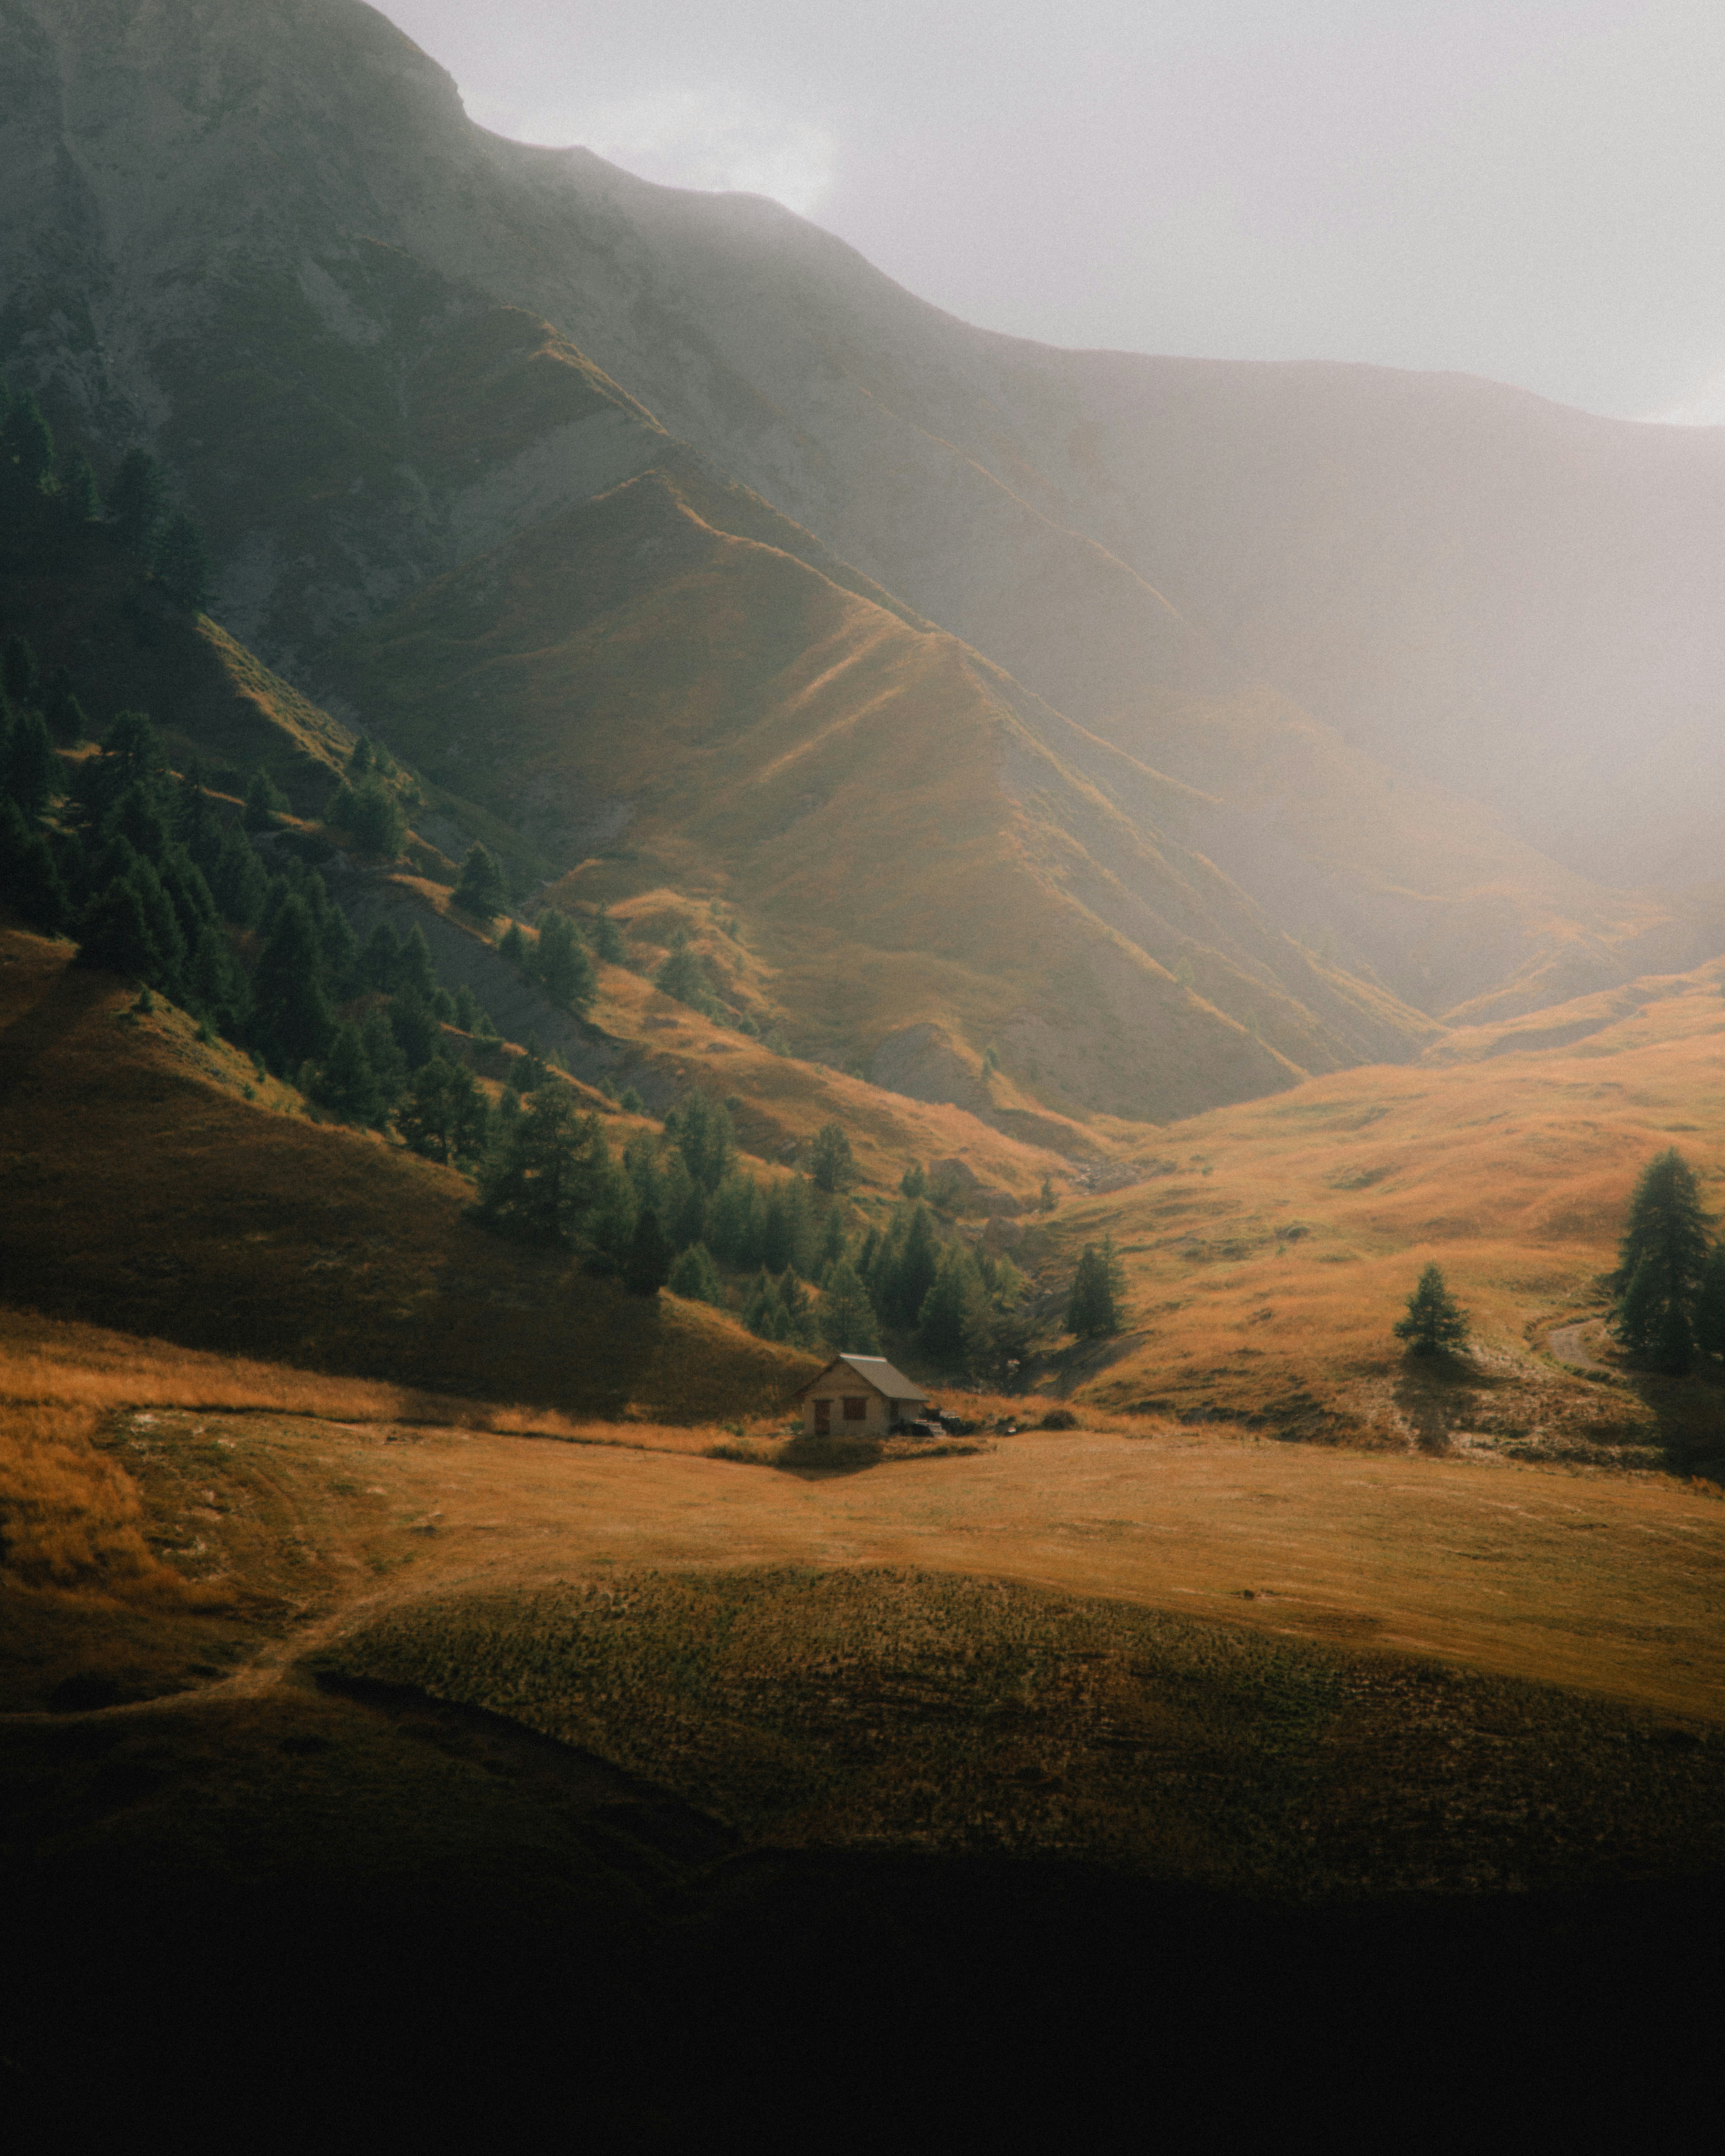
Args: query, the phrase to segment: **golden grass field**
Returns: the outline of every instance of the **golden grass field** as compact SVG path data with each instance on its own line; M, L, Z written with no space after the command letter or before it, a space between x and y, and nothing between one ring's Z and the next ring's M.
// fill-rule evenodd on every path
M1713 1795L1707 1729L1725 1719L1725 1503L1667 1478L1263 1443L1147 1421L993 1439L983 1451L846 1471L703 1457L727 1432L541 1418L181 1351L76 1327L11 1318L0 1349L13 1507L5 1564L8 1708L102 1707L175 1695L255 1699L311 1671L496 1712L640 1775L768 1840L1090 1851L1161 1872L1301 1891L1591 1876L1629 1856L1656 1869L1691 1857ZM1450 1822L1440 1851L1430 1834L1434 1776Z
M1069 1382L1096 1405L1240 1419L1270 1432L1442 1450L1520 1446L1725 1476L1725 1392L1713 1378L1668 1379L1620 1370L1586 1378L1544 1352L1552 1329L1579 1320L1596 1358L1610 1359L1597 1325L1630 1188L1649 1158L1676 1144L1712 1194L1725 1183L1725 969L1716 966L1538 1014L1512 1026L1447 1037L1418 1065L1368 1068L1310 1081L1294 1092L1163 1127L1138 1155L1149 1176L1131 1189L1063 1206L1048 1231L1070 1263L1081 1243L1112 1232L1128 1276L1129 1333L1073 1359ZM1435 1260L1476 1322L1476 1353L1456 1365L1423 1368L1402 1353L1389 1331L1422 1266Z

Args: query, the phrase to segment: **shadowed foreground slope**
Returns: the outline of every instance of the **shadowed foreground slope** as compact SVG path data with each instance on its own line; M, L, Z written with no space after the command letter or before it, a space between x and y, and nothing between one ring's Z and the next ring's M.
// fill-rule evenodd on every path
M728 1414L777 1403L807 1358L748 1336L701 1306L627 1296L562 1252L526 1249L488 1233L465 1218L473 1187L457 1174L366 1137L305 1121L296 1095L264 1082L234 1050L196 1042L189 1020L162 1004L151 1017L128 1015L129 994L110 977L68 966L69 947L9 932L0 937L0 1136L8 1201L0 1212L0 1274L7 1301L140 1332L455 1393L544 1403L615 1415L630 1408L675 1418Z

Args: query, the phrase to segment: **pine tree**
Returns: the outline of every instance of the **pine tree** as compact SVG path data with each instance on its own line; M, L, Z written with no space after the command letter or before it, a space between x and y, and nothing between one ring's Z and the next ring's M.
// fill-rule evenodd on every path
M410 988L429 1002L437 988L435 969L423 927L416 920L398 945L393 979L397 988Z
M179 510L172 516L149 544L150 565L156 578L170 598L189 612L199 612L207 605L213 589L212 567L208 547L200 526L187 511Z
M37 707L41 690L38 666L33 646L20 633L8 634L0 647L0 685L14 705L30 709Z
M439 1048L441 1030L426 998L409 982L392 999L389 1009L389 1023L408 1072L416 1072L429 1062Z
M374 750L367 735L362 732L357 738L346 764L346 772L350 781L357 786L374 771L377 761Z
M819 1332L826 1346L834 1353L878 1353L880 1346L877 1323L866 1286L854 1266L842 1258L828 1273L819 1313Z
M0 788L17 806L28 822L38 818L63 788L63 767L54 748L43 718L32 710L14 713L8 744L3 771L0 771Z
M535 1241L565 1243L574 1233L591 1204L605 1147L596 1118L581 1119L567 1088L556 1086L541 1090L516 1114L505 1109L497 1143L480 1173L481 1206L492 1223Z
M502 911L506 900L502 878L493 856L483 844L476 842L465 855L452 902L463 910L487 921Z
M1406 1314L1392 1327L1395 1337L1407 1342L1411 1353L1430 1356L1460 1346L1466 1340L1470 1327L1466 1313L1448 1292L1441 1269L1434 1262L1425 1267L1416 1287L1408 1299Z
M916 1339L922 1353L941 1368L958 1373L968 1373L978 1354L986 1350L987 1303L969 1251L956 1245L942 1254L935 1279L927 1293L917 1314Z
M360 1029L367 1059L376 1080L386 1109L393 1105L407 1084L408 1075L406 1061L398 1045L386 1010L375 1009L367 1015Z
M855 1183L858 1172L847 1133L836 1121L824 1124L814 1139L810 1156L810 1174L817 1187L829 1194L843 1193Z
M56 935L69 924L72 909L48 839L28 825L13 803L0 798L0 896L13 906L31 927L47 935Z
M76 963L81 966L105 970L140 983L147 982L157 969L157 961L136 889L129 880L115 879L87 910L80 927Z
M788 1328L788 1319L774 1281L763 1266L744 1304L743 1322L747 1330L757 1337L770 1339L784 1339Z
M123 542L134 547L144 548L162 518L166 490L160 466L155 459L142 449L133 449L123 458L108 491L106 505L109 517Z
M598 959L606 963L621 966L626 963L626 949L621 932L609 915L606 906L602 903L598 908L593 927L593 947Z
M1693 1327L1695 1345L1700 1352L1714 1357L1725 1356L1725 1241L1716 1241L1710 1248L1699 1280L1694 1307Z
M1046 1173L1043 1178L1038 1199L1038 1210L1045 1214L1051 1213L1056 1209L1058 1201L1050 1177Z
M706 966L701 955L689 947L686 931L680 927L675 933L668 956L653 973L653 985L663 994L705 1012L712 1001Z
M670 1279L675 1252L651 1208L644 1208L639 1214L624 1268L624 1284L630 1293L643 1296L654 1296Z
M518 923L511 918L498 946L500 955L508 963L519 969L526 970L530 955L527 943Z
M591 958L568 917L552 910L542 917L533 974L550 1000L562 1008L584 1012L597 993L597 979Z
M675 1134L681 1156L695 1183L705 1193L715 1193L730 1173L736 1151L735 1131L727 1107L697 1091L688 1096L677 1109Z
M1120 1269L1111 1237L1106 1238L1102 1245L1087 1245L1083 1249L1065 1314L1066 1329L1081 1339L1109 1336L1122 1330L1122 1317L1120 1298Z
M1630 1353L1676 1373L1687 1368L1692 1320L1708 1255L1707 1220L1693 1172L1677 1149L1670 1147L1649 1163L1635 1188L1615 1279L1619 1296L1609 1322L1615 1336Z
M178 1003L185 1000L184 969L188 954L185 935L162 880L152 863L141 859L132 873L131 881L137 892L157 962L149 983Z
M463 983L456 991L453 1006L453 1021L459 1029L471 1035L479 1031L482 1014L470 988Z
M751 1177L734 1171L727 1174L707 1204L706 1241L721 1262L739 1270L760 1264L762 1250L763 1209L759 1187Z
M916 1326L924 1301L933 1285L938 1269L938 1247L932 1219L925 1206L918 1203L910 1214L897 1246L876 1270L876 1303L886 1324L907 1332Z
M265 771L259 769L250 782L245 798L244 814L244 827L249 831L262 833L277 829L288 804L285 798Z
M434 1055L416 1072L405 1097L396 1106L393 1120L405 1142L414 1152L443 1163L477 1158L485 1149L489 1117L483 1097L470 1073L463 1066L451 1065L440 1055Z
M254 1033L277 1070L296 1070L307 1060L316 1061L327 1052L336 1026L320 978L321 947L311 911L303 898L290 892L280 905L262 946L254 980Z
M724 1297L718 1270L705 1245L697 1242L686 1248L677 1259L670 1272L668 1285L673 1293L685 1299L721 1306Z
M900 1183L901 1194L907 1200L915 1201L926 1196L927 1190L927 1179L924 1170L920 1163L913 1161L904 1173Z
M268 888L268 876L257 854L241 833L230 825L223 829L216 863L208 873L212 892L222 916L242 928L254 927L261 916Z
M311 1099L348 1121L367 1126L380 1122L385 1109L383 1093L367 1055L360 1029L350 1022L338 1027L328 1055L309 1089Z
M373 777L354 790L345 812L345 828L363 853L392 861L400 855L407 835L406 820L398 799L379 779Z

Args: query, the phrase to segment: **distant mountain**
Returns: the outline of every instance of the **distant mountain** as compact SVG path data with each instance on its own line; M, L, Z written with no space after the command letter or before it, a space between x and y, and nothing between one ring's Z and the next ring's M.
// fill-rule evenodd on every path
M447 76L378 15L347 0L0 0L8 64L0 90L0 353L105 470L134 441L157 449L207 526L221 573L213 614L287 679L422 765L454 819L506 819L570 902L667 887L725 895L757 933L800 1046L957 1097L991 1045L1018 1084L1052 1106L1165 1116L1276 1087L1302 1072L1415 1053L1447 1010L1502 1016L1725 949L1719 902L1609 890L1709 873L1714 778L1704 728L1718 641L1725 449L1704 437L1597 423L1483 384L1338 367L1255 368L1055 352L970 330L901 291L840 244L767 202L653 188L583 152L528 150L471 126Z

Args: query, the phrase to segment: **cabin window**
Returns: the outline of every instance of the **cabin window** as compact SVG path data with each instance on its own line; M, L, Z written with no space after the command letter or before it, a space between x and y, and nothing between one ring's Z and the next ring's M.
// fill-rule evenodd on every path
M814 1403L815 1430L819 1433L825 1433L830 1430L832 1401L828 1397L817 1397Z
M854 1397L847 1396L843 1399L843 1414L845 1420L852 1422L866 1420L868 1404L866 1397Z

